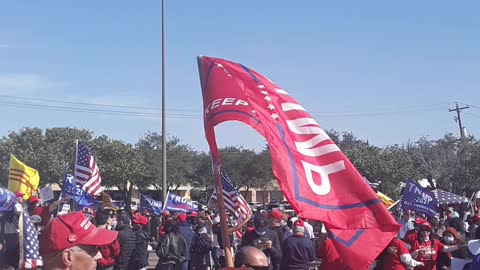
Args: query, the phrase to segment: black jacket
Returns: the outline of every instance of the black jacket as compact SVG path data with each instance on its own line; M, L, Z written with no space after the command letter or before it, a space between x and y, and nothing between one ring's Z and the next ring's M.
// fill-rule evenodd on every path
M255 230L250 231L245 233L242 239L241 243L241 247L246 246L255 246L254 241L258 239L269 239L272 243L272 248L269 250L264 250L265 255L271 260L270 267L269 269L273 269L273 265L279 267L281 261L282 253L279 239L277 234L274 230L267 229L266 234L259 236Z
M136 243L129 265L128 269L140 269L144 267L148 266L148 256L149 258L148 245L149 238L148 236L142 229L134 231L134 232L136 236Z
M117 238L120 244L120 250L121 248L120 254L115 260L114 270L127 270L133 253L136 246L136 236L128 224L118 228L118 236Z

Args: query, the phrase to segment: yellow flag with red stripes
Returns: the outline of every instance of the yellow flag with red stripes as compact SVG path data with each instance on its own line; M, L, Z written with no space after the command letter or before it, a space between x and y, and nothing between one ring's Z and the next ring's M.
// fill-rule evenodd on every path
M390 198L386 195L381 192L377 191L377 196L385 207L388 208L396 202Z
M38 189L40 179L38 171L26 165L15 157L16 156L10 155L10 165L8 186L8 190L14 192L21 191L24 195L24 199L26 200L36 192Z

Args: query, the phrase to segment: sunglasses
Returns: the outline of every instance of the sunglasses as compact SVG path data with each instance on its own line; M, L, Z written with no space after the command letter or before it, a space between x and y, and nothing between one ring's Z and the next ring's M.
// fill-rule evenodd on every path
M244 266L248 268L246 269L255 270L268 270L269 268L269 266L254 266L245 264Z

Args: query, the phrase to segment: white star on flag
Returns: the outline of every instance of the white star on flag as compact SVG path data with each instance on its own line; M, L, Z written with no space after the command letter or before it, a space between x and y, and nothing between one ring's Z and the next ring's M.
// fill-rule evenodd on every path
M279 118L278 114L274 113L271 115L272 118L276 120L277 119Z
M269 104L268 107L268 109L273 110L275 109L275 106L273 104Z
M221 64L217 64L217 68L218 67L222 68L224 66Z
M254 110L251 111L253 112L251 113L256 114L256 111Z
M257 88L262 89L266 87L263 85L258 85Z
M266 101L271 102L272 101L271 97L267 96L266 95L265 100L268 100Z
M262 94L267 95L268 95L268 92L266 91L261 91Z

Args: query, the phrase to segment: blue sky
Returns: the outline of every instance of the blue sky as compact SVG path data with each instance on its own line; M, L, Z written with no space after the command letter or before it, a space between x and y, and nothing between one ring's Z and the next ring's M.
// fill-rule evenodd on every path
M458 135L458 127L448 109L456 101L480 106L480 37L479 3L472 1L457 3L442 1L296 1L294 5L289 1L166 1L168 134L200 150L207 151L201 116L202 105L196 60L197 55L215 56L239 62L265 75L290 92L318 121L322 128L353 132L359 137L379 146L405 143L428 135L432 140L450 132ZM25 103L43 106L79 106L70 104L54 103L9 98L4 95L50 99L65 101L148 107L161 107L161 1L52 1L8 1L0 5L0 110L2 116L0 135L25 127L37 126L42 128L67 126L92 129L97 135L103 134L133 143L147 131L161 131L160 118L57 111L18 107ZM218 145L242 145L248 148L260 149L265 141L248 127L234 123L227 123L217 127ZM470 134L480 135L480 108L471 108L464 111L462 119ZM101 109L139 111L139 109L97 108Z

